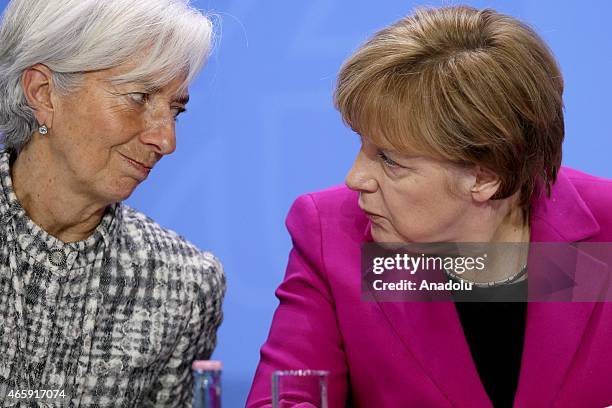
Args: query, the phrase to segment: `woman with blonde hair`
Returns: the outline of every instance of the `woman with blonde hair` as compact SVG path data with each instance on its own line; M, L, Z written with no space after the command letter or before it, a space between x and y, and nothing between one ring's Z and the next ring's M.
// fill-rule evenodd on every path
M286 275L275 295L280 299L246 406L252 408L270 406L270 380L273 370L312 369L329 371L328 407L391 407L602 407L612 402L612 371L612 309L608 303L478 302L395 302L362 300L361 245L368 243L461 243L612 242L612 181L560 167L564 134L561 73L549 49L532 29L513 18L494 11L455 6L420 10L373 35L341 68L334 100L345 121L361 137L361 148L343 186L302 196L294 203L286 221L293 243ZM524 293L529 282L526 255L522 253L493 265L491 280L475 282L491 293L512 288ZM289 390L280 396L282 406L316 406L316 396L306 390Z

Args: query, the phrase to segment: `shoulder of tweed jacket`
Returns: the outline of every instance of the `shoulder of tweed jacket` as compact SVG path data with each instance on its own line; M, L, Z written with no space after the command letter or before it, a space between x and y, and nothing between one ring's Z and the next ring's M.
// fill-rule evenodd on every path
M225 276L221 263L212 253L201 250L178 234L162 227L150 218L126 205L122 205L122 214L121 231L116 237L121 240L118 247L127 249L118 253L129 254L122 262L130 262L132 268L142 268L152 273L155 286L182 287L186 292L191 305L191 312L183 336L178 340L176 348L154 387L152 392L144 402L144 406L173 406L181 401L177 406L188 406L191 396L190 389L184 389L191 386L190 369L191 361L185 360L186 356L194 355L196 360L209 358L216 344L216 331L222 320L222 302L225 292Z

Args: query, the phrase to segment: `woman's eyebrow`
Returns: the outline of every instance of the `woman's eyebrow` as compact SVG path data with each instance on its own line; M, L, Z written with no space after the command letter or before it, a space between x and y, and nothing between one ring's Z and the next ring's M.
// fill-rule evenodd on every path
M143 88L144 92L151 94L157 94L162 92L163 88L155 85L148 81L141 80L139 81L135 81L135 83ZM190 97L188 93L181 93L173 97L172 102L178 103L184 105L188 103Z
M174 100L174 102L177 102L181 104L186 105L189 101L190 97L188 94L184 94L184 95L177 96Z

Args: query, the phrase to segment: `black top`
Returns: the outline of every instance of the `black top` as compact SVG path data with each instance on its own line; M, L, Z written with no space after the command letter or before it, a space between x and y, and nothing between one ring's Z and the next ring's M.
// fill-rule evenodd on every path
M519 376L525 331L527 302L467 301L463 298L455 303L463 329L467 341L480 378L495 408L512 407ZM518 283L497 288L477 289L475 295L480 297L484 292L487 298L495 299L498 292L503 292L504 297L509 290L525 294L527 289L527 280Z

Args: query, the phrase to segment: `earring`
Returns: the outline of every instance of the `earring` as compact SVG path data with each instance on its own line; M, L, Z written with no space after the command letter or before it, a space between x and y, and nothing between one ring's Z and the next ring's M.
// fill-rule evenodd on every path
M45 135L48 134L48 127L44 124L40 126L38 130L41 135Z

